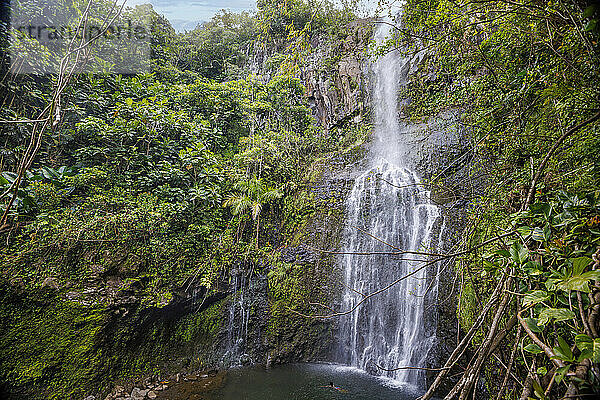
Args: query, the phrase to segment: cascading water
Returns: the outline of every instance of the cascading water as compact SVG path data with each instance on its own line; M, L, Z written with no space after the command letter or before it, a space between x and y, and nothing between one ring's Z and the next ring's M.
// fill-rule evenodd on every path
M417 367L425 365L428 350L436 338L427 334L424 321L425 296L436 280L427 278L427 268L421 268L426 256L377 254L373 255L345 254L341 260L345 272L342 310L354 310L340 321L340 350L342 362L379 375L385 375L405 384L423 386L424 373L417 369L396 369L405 366ZM387 253L398 251L389 245L405 250L428 250L434 239L434 226L440 214L438 208L430 202L429 193L420 184L418 176L407 167L406 157L408 151L401 137L411 129L400 123L398 117L398 90L405 82L407 61L394 51L378 58L372 65L374 78L373 97L375 120L374 142L371 149L369 169L356 179L347 202L347 223L344 234L344 253ZM383 43L390 33L390 25L381 23L374 37L378 44ZM365 296L381 289L410 272L414 274L379 294L366 300L356 307Z
M227 334L226 351L222 359L226 365L238 365L246 363L250 357L245 353L247 343L249 318L248 301L245 291L247 285L252 285L252 281L248 281L243 273L237 273L232 278L232 284L234 296L229 306L229 316Z

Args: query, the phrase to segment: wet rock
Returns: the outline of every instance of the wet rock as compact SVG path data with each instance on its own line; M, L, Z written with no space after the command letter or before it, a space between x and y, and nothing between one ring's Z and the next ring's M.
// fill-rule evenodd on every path
M312 251L307 247L302 245L300 246L283 248L281 252L281 257L282 261L288 263L301 265L310 264L318 261L319 257L316 253Z
M114 390L116 395L123 395L125 393L125 389L123 386L117 385Z
M306 88L306 94L309 105L317 121L326 131L346 120L357 117L361 121L367 94L365 78L363 71L366 59L364 50L370 39L370 20L355 20L348 24L346 37L342 42L332 43L324 42L317 37L313 38L313 46L317 51L308 57L305 68L301 72L303 82ZM330 60L333 54L340 57L336 63L324 65L324 60Z
M145 397L148 391L149 390L143 390L139 388L135 387L132 391L131 394L131 398L134 400L143 400Z

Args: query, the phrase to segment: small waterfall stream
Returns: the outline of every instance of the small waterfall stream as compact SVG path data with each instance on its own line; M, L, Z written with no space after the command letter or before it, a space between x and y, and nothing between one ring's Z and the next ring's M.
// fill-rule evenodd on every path
M340 360L344 363L378 375L384 375L406 384L424 386L424 372L417 369L394 369L404 366L424 366L429 348L433 345L435 337L425 329L425 295L437 283L433 277L427 278L427 268L419 269L427 257L416 255L393 255L385 254L367 255L345 254L341 260L344 276L345 291L342 302L342 310L355 310L340 320ZM440 215L438 208L430 200L429 192L422 187L416 173L410 169L405 158L409 151L403 141L403 133L410 131L410 126L402 125L398 118L398 89L405 83L407 60L395 51L377 58L372 67L374 79L373 94L375 129L368 170L356 178L347 203L347 219L344 234L344 252L382 253L398 251L387 244L406 250L429 250L431 244L438 242L433 227ZM387 290L357 305L365 295L372 293L411 272L415 273ZM379 45L390 35L390 25L380 23L374 38Z
M231 365L235 366L247 363L249 356L245 353L247 345L248 333L248 326L250 314L248 304L249 299L246 293L247 287L252 285L251 280L247 279L243 272L233 275L232 280L233 297L229 306L229 315L227 328L226 347L226 351L223 356L223 360L226 365Z

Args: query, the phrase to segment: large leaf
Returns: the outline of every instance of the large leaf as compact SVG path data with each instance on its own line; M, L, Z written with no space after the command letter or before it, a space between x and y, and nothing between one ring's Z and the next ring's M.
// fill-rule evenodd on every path
M558 347L554 347L555 353L558 349L560 354L564 356L564 361L568 361L573 359L573 354L571 350L569 345L566 342L560 335L557 340L559 345Z
M534 344L530 344L526 346L522 349L530 353L534 354L538 354L543 352L543 351L538 345Z
M582 351L587 351L591 353L590 357L594 363L600 363L600 338L593 339L584 334L580 334L575 337L575 343L578 348Z
M58 178L59 176L58 172L52 168L45 166L41 168L41 172L44 177L50 180L54 180Z
M514 242L511 247L510 246L509 252L513 261L518 265L522 265L524 261L526 261L528 254L528 250L518 242Z
M4 171L6 172L2 172L2 176L10 183L14 182L18 176L18 174L12 172Z
M600 280L600 271L598 270L583 272L592 260L587 257L580 257L575 259L570 259L573 265L572 272L572 276L557 283L557 286L561 289L566 291L573 290L587 293L591 292L587 283L591 280Z
M525 295L523 301L523 306L527 306L531 304L536 304L547 300L550 298L550 294L548 292L541 290L536 290L532 292Z
M501 256L506 258L510 257L510 253L506 250L502 249L494 251L496 252L493 253Z
M538 323L540 325L546 325L551 319L555 319L557 322L569 320L575 318L575 314L571 310L562 308L559 309L555 308L546 308L541 311L539 316Z
M537 319L533 318L526 318L525 321L527 325L530 330L536 333L539 333L543 332L544 328L542 325L541 328L538 324L538 323Z
M543 271L539 263L534 261L527 261L523 267L523 269L527 274L528 275L532 276L539 275L543 273Z
M593 280L600 281L600 270L594 270L583 273L581 276L589 280Z
M555 376L555 380L557 384L561 384L560 383L564 378L565 375L568 371L570 367L570 365L566 365L566 366L558 368Z
M570 259L573 265L573 276L580 275L582 274L585 269L590 263L592 261L590 258L586 257L579 257L574 259Z
M530 227L526 226L522 226L515 229L524 237L527 237L532 234L533 230Z
M536 397L541 400L546 400L545 392L543 388L541 386L536 380L532 380L532 384Z
M595 11L596 11L596 7L594 5L590 5L592 6L589 6L584 10L583 15L584 18L589 18L593 16Z
M563 290L568 291L578 291L586 293L589 293L590 291L588 283L591 279L585 275L576 276L569 278L557 283L557 287Z
M537 203L532 205L531 204L530 209L532 214L541 214L548 218L550 214L551 210L551 208L550 204L546 203Z

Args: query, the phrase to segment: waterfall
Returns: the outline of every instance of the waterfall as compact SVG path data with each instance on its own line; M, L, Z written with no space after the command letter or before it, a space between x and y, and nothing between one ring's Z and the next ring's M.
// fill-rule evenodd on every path
M233 275L232 280L233 295L229 307L229 314L225 347L226 350L223 356L223 361L225 365L239 365L244 364L248 361L249 357L245 352L247 346L249 318L250 314L248 308L248 296L246 296L246 286L252 284L251 280L247 280L243 272L239 272Z
M423 188L416 173L408 167L407 155L410 150L403 141L403 134L410 131L410 126L402 124L398 118L398 89L405 83L408 61L395 51L379 57L372 64L373 77L374 135L367 170L355 179L347 204L347 219L344 234L344 253L387 253L398 251L389 245L400 249L427 251L435 240L434 226L440 214L437 206L431 203L429 192ZM436 338L426 332L424 318L425 297L430 289L435 289L436 278L427 276L427 268L421 268L428 257L408 254L403 256L384 254L367 255L345 254L341 260L344 276L344 291L341 310L354 310L340 320L340 360L344 363L378 375L384 375L405 384L424 386L424 372L417 369L394 369L404 366L424 366L429 349ZM390 25L380 23L374 38L379 45L390 35ZM374 292L410 273L414 274L379 294L360 303L364 296Z

